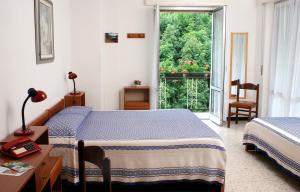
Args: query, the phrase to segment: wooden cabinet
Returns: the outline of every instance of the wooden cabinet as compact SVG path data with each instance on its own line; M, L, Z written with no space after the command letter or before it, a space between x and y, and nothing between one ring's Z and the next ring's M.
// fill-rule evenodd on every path
M71 93L69 93L64 97L65 99L65 105L66 107L73 106L85 106L85 92L79 92L79 93L75 95Z
M34 134L33 134L27 137L31 138L30 139L34 141L38 144L49 144L48 137L48 128L45 126L30 126L29 128L34 131ZM0 144L3 144L15 139L20 138L20 136L16 136L13 134L11 134L1 141Z
M124 110L149 110L150 108L150 87L148 86L130 86L124 88L124 97L123 106Z
M35 173L35 177L36 191L42 191L43 189L46 185L49 180L49 177L51 169L51 165L49 159L49 153L42 161L40 164L36 169Z
M0 184L1 188L0 191L28 191L32 192L49 191L62 191L61 182L62 157L54 156L50 156L49 154L53 147L50 145L48 145L48 130L46 126L34 126L29 128L34 130L34 134L29 136L32 140L40 144L42 150L36 153L26 156L17 160L25 162L33 166L33 168L20 176L14 177L10 176L0 175ZM2 155L0 157L0 165L6 162L16 160ZM0 142L3 144L9 141L18 138L12 134Z

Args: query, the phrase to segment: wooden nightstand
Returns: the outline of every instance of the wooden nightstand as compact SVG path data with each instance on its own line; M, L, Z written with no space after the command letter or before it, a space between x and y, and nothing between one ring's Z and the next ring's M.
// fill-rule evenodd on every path
M0 175L0 181L1 191L34 191L38 192L43 191L62 191L61 182L62 157L51 156L49 154L53 147L52 145L48 145L48 130L46 126L34 126L29 128L34 130L34 134L28 137L34 141L39 144L42 149L41 151L32 154L19 159L17 160L20 161L25 162L35 167L22 175L17 177L8 176ZM5 156L0 155L0 165L6 162L16 160ZM12 135L7 137L0 142L3 144L19 137Z
M38 144L49 144L48 135L48 128L45 126L31 126L30 129L34 131L34 134L27 136L28 137L32 140L36 142ZM0 144L2 144L15 139L20 138L20 136L14 136L14 134L11 134L1 141Z
M65 105L66 107L73 106L85 106L85 92L79 92L78 94L74 95L70 93L69 93L64 97L65 101Z
M124 110L149 110L150 108L150 87L148 86L130 86L124 88Z

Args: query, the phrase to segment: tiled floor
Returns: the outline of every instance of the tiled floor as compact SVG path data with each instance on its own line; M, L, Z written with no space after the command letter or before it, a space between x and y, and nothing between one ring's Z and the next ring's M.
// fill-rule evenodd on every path
M300 192L300 180L288 174L282 169L274 162L265 156L261 154L257 153L250 153L245 151L242 143L242 139L245 123L246 122L242 122L237 125L235 125L233 121L231 128L228 128L224 125L223 127L219 127L214 124L208 120L203 121L219 133L223 139L227 150L227 162L226 175L225 192Z

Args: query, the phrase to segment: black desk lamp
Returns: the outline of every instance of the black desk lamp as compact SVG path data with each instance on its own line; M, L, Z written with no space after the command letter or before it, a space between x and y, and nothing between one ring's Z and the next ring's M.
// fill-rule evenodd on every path
M28 89L28 95L24 102L23 101L22 112L22 129L20 129L14 132L15 137L16 136L20 136L29 135L33 134L33 131L26 127L25 122L24 112L25 106L30 97L31 99L31 101L37 103L35 102L40 102L46 99L47 97L46 93L42 91L38 90L38 91L33 88L29 88L31 89Z

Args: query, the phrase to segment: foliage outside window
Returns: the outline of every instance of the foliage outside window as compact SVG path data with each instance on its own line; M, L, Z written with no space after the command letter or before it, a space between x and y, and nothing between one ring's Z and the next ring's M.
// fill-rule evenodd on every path
M207 111L209 104L209 80L211 57L211 28L212 18L210 13L161 12L160 17L160 29L161 33L160 40L160 102L159 104L160 108L187 108L196 111Z

